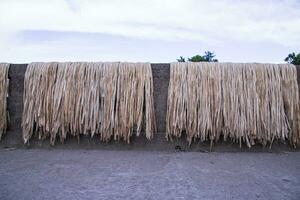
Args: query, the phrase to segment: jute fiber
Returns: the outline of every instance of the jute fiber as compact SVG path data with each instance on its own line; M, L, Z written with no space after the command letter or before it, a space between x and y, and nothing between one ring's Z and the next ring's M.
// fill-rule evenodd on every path
M0 141L2 137L6 132L8 121L7 100L8 94L9 81L8 76L9 64L5 63L0 63Z
M151 67L149 63L104 63L100 62L90 63L85 62L65 63L30 63L27 68L25 76L24 97L24 110L22 119L23 135L24 143L28 142L35 132L41 140L50 137L50 144L54 145L58 136L63 143L68 135L74 136L79 138L79 134L99 135L102 141L107 142L111 140L123 140L129 143L134 130L138 137L143 129L148 140L152 139L156 129L154 110L153 93L153 81Z
M203 62L199 63L171 63L170 81L169 85L167 115L166 123L167 127L166 134L166 138L171 141L173 137L181 137L182 132L186 133L188 142L191 144L193 140L199 139L203 142L205 141L216 142L221 138L235 142L240 144L244 143L249 147L257 143L271 146L274 140L288 141L295 146L299 143L300 136L299 131L299 99L296 66L288 64L244 64L222 63L212 63Z

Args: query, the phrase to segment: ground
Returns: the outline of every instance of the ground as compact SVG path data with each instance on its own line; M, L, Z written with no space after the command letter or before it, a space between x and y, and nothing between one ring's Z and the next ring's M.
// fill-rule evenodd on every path
M83 199L87 200L92 199L202 199L269 199L275 200L294 199L300 199L300 152L264 153L212 153L188 152L129 151L86 150L9 149L0 151L0 200L22 200L61 199L70 200Z

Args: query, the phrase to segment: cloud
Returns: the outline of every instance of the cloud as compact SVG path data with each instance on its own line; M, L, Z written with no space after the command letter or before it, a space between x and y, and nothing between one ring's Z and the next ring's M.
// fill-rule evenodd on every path
M39 0L5 0L0 2L1 12L1 20L0 24L3 29L16 31L21 30L41 30L95 32L103 33L116 34L133 37L152 38L166 40L175 40L179 39L194 40L198 40L220 38L231 38L253 40L268 40L286 45L294 45L296 39L300 40L300 13L299 4L296 0L292 1L267 0L265 1L238 1L234 0L215 1L183 0L154 0L150 1L146 0L103 0L99 1L75 0L62 1L62 0L43 1Z
M220 0L216 1L204 0L103 0L50 0L52 1L44 0L0 0L0 38L1 46L0 52L6 50L14 44L17 45L19 39L17 33L28 30L42 30L47 31L97 33L123 36L133 38L150 40L173 41L197 41L203 44L228 45L228 41L244 41L256 43L263 42L267 42L294 49L300 49L300 4L298 0Z

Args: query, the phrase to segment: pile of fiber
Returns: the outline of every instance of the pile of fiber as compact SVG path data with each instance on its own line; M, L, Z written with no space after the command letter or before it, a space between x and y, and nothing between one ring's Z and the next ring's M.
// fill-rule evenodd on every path
M183 131L185 132L189 143L199 138L201 142L210 141L212 146L213 141L218 141L221 137L225 140L229 139L240 144L244 143L249 147L257 143L264 145L271 145L275 139L284 141L289 140L290 144L296 146L299 142L300 137L299 116L299 99L296 66L288 64L244 64L222 63L210 63L203 62L199 63L171 63L171 70L168 97L166 138L171 141L173 137L180 137Z
M8 76L9 64L5 63L0 63L0 141L1 139L3 134L7 133L6 132L8 120L7 103L8 90L9 82Z
M70 135L78 137L81 134L90 134L92 138L95 134L99 134L102 141L108 142L112 139L117 140L123 140L129 143L134 129L138 137L143 127L147 139L151 140L156 129L153 96L153 83L151 67L149 63L100 63L102 62L92 63L79 62L71 63L32 63L28 65L25 75L24 98L24 108L22 122L24 143L27 143L34 133L37 133L40 139L44 139L50 137L50 142L53 146L58 135L62 143Z

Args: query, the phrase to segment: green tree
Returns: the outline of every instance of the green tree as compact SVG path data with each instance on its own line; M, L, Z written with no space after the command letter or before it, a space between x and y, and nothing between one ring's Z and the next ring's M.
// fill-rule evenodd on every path
M189 58L187 58L188 61L191 62L218 62L217 58L216 60L215 58L215 54L213 52L209 51L205 51L205 54L202 56L198 54ZM180 56L177 60L179 62L186 62L186 60L184 57Z
M185 58L181 56L176 60L179 62L185 62Z
M213 58L215 57L215 54L214 53L209 51L205 51L205 55L202 57L206 60L204 61L211 62L218 62L218 60Z
M188 58L188 61L193 62L206 62L207 61L203 56L199 55L195 55L195 56L190 57L192 58Z
M288 55L285 59L286 62L292 64L296 65L300 65L300 53L297 54L297 56L294 52L289 54Z

